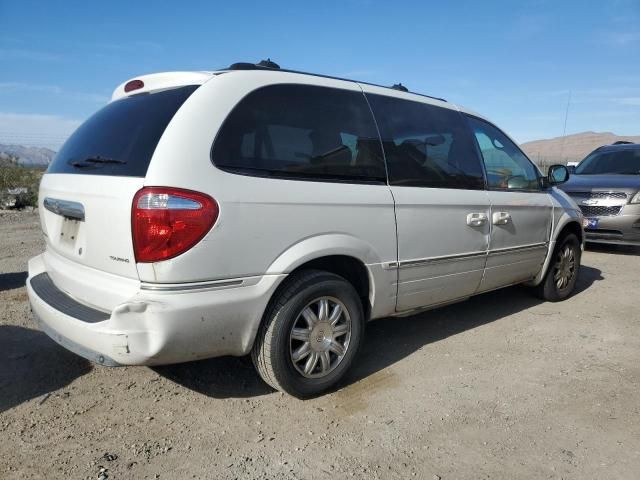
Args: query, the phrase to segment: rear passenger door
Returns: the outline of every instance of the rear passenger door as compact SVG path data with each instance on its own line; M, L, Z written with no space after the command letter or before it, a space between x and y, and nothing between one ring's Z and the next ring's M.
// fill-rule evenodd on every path
M475 147L473 138L462 115L456 110L439 106L439 102L420 102L373 93L381 92L373 87L363 86L379 127L388 168L389 183L395 200L398 246L398 285L397 310L402 311L445 302L474 294L481 282L489 240L489 201L485 190L482 166Z
M547 193L543 190L538 170L514 143L502 132L491 124L478 118L469 116L469 123L482 155L486 171L489 197L491 204L491 236L485 274L479 291L485 291L531 279L538 273L545 259L552 225L552 202Z

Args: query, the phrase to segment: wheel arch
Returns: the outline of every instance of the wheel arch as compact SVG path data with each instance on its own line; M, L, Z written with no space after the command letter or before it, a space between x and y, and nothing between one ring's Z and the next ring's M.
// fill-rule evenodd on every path
M570 216L566 214L562 216L557 228L555 228L553 234L554 234L549 243L548 251L543 266L538 274L532 281L528 283L531 286L536 286L540 284L544 278L547 271L550 265L557 242L567 234L570 233L574 233L578 238L581 246L584 247L584 231L581 222L582 218L579 216Z
M571 233L575 234L582 245L584 241L584 231L582 225L576 220L571 220L566 222L562 228L558 233L555 240L563 238L566 234Z
M363 302L363 307L368 318L375 304L376 296L376 279L370 267L372 265L381 265L380 257L373 247L367 242L359 238L343 233L329 233L307 238L289 247L279 255L267 270L266 274L288 274L307 269L323 270L343 277L353 285ZM277 289L273 296L277 294Z
M310 260L300 265L291 272L291 274L306 270L320 270L335 274L343 278L351 284L357 292L362 304L363 310L365 315L365 319L368 319L371 313L373 299L372 292L373 278L365 264L360 260L352 256L344 255L327 255Z

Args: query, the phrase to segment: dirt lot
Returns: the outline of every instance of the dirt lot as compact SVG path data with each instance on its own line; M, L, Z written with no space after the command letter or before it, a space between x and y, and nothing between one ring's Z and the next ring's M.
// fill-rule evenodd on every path
M520 286L480 296L464 303L410 318L381 320L370 324L366 344L355 369L337 392L304 403L272 391L259 380L247 359L225 358L160 368L107 368L94 366L58 346L33 327L24 286L27 259L41 251L42 242L35 214L0 212L0 478L100 478L160 478L420 478L425 479L512 478L640 479L640 329L639 288L640 251L600 248L585 252L577 294L562 304L541 303Z

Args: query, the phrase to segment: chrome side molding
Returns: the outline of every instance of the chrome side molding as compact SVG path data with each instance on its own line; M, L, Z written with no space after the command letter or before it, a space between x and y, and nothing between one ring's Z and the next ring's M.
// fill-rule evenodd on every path
M235 279L231 280L222 280L192 283L165 284L142 282L140 288L142 290L158 292L181 292L193 290L222 288L243 286L246 282L241 279Z
M81 203L70 201L57 199L46 197L43 202L45 208L55 214L60 215L66 218L79 221L85 221L85 213L83 205Z
M478 257L489 257L527 251L532 251L540 249L548 249L549 242L541 242L539 243L510 247L481 251L453 255L406 260L399 262L394 261L383 263L382 266L385 270L401 269L427 265L465 260Z

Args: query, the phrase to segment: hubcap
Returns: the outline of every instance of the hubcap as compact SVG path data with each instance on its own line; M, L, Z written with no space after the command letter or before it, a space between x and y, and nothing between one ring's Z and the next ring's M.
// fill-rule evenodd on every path
M559 290L565 289L570 283L575 275L575 269L576 265L574 249L569 245L565 245L558 254L555 266L555 272L554 279L556 286Z
M333 371L342 361L349 346L351 335L351 319L345 305L334 297L325 296L314 300L304 307L294 322L290 335L290 357L295 368L303 376L309 378L321 378Z

